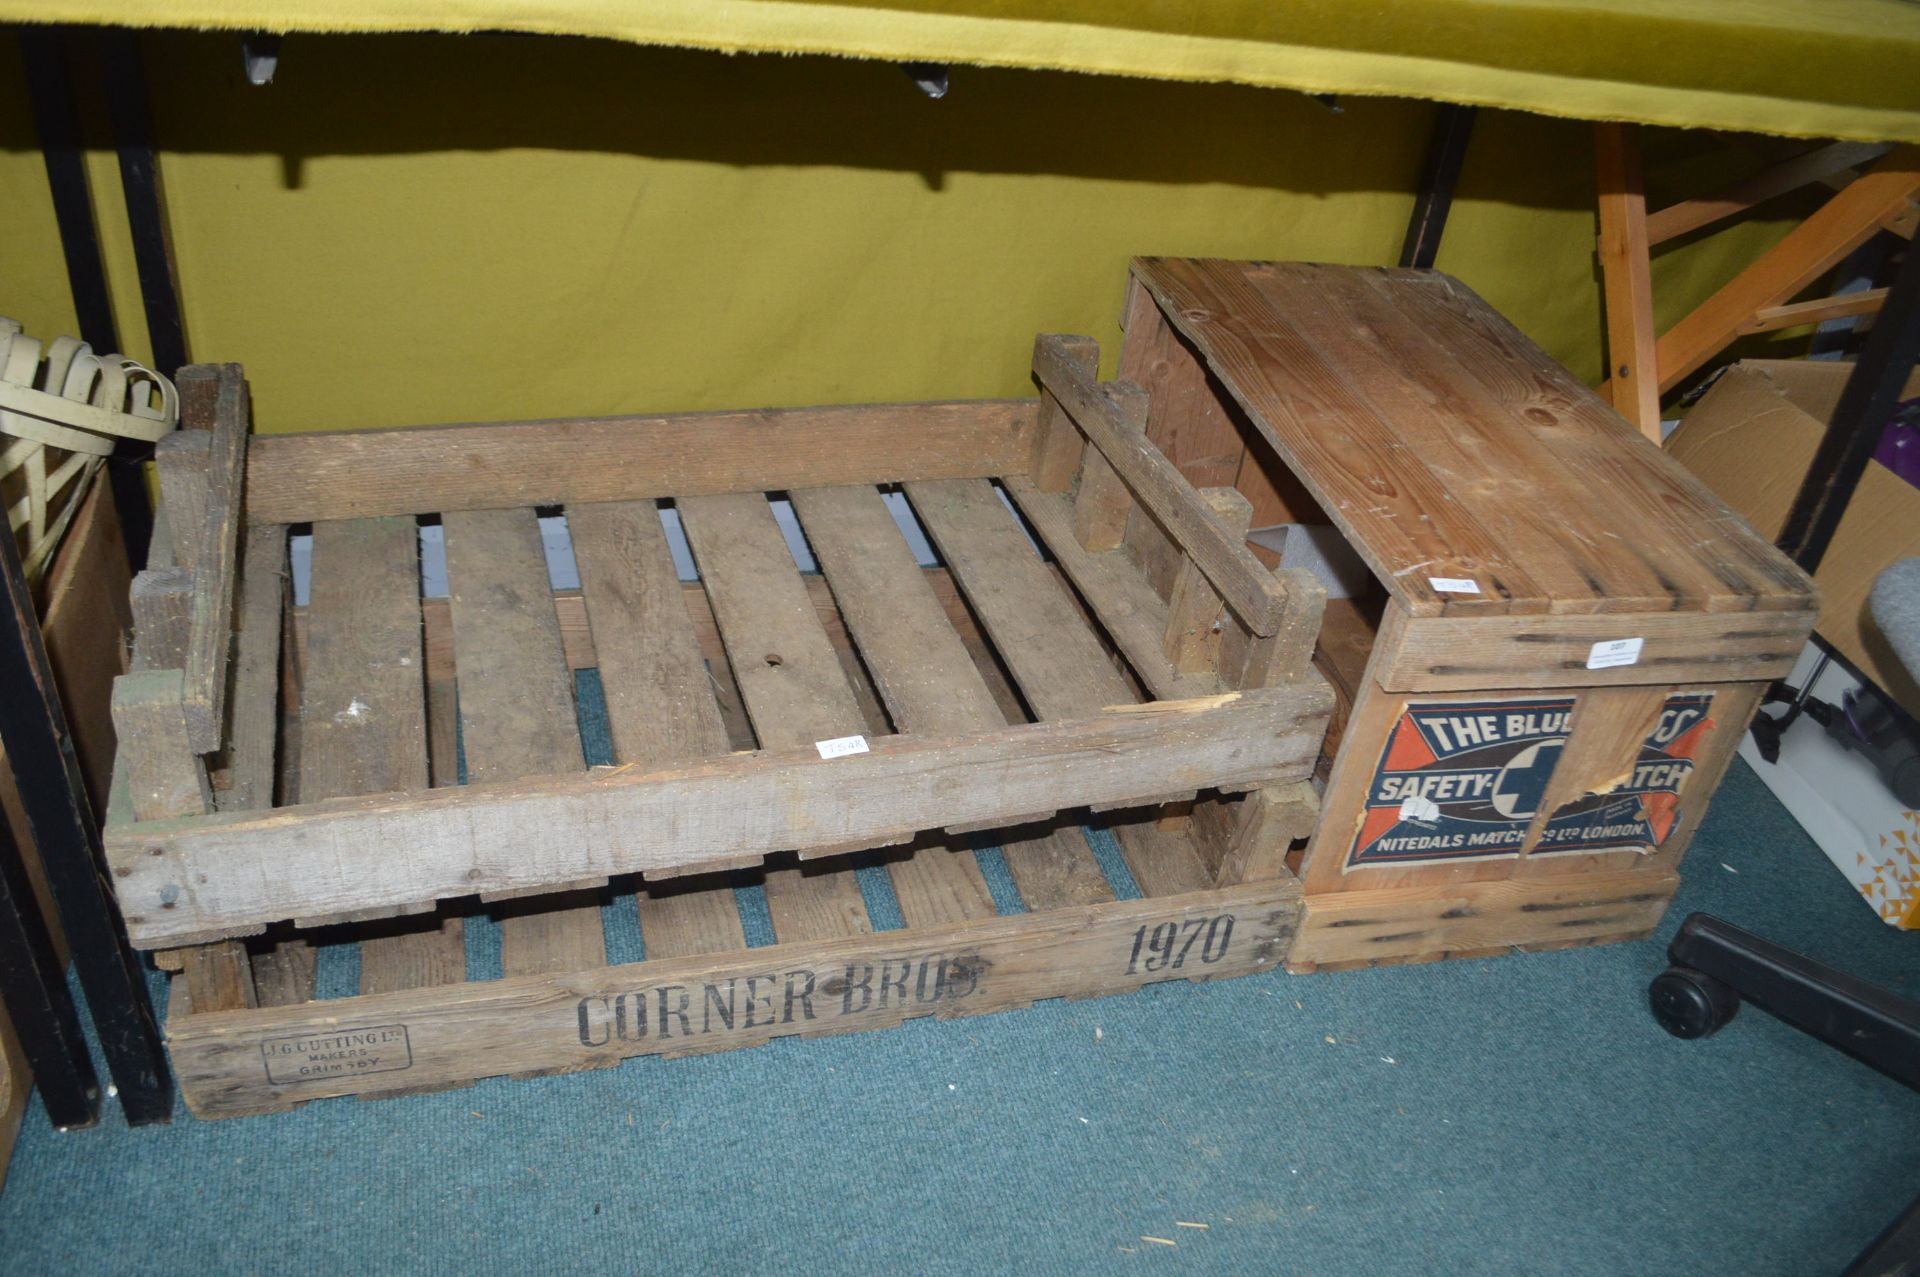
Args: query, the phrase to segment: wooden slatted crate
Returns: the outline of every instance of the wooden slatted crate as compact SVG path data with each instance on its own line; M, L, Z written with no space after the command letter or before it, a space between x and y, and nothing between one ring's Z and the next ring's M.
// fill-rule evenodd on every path
M1440 273L1274 263L1141 259L1134 264L1120 374L1147 389L1150 438L1197 484L1235 484L1251 503L1254 526L1332 524L1366 563L1376 590L1332 610L1320 659L1343 694L1320 827L1296 863L1307 894L1307 917L1288 963L1292 970L1490 953L1639 937L1654 927L1678 884L1677 867L1768 681L1785 675L1809 634L1816 602L1812 582L1691 477L1465 287Z
M1138 388L1095 382L1092 342L1043 337L1035 348L1040 400L466 426L248 440L244 383L235 365L182 372L184 433L161 448L163 503L155 566L135 583L135 666L114 692L122 746L105 841L131 936L177 972L166 1033L189 1105L205 1117L255 1112L340 1094L382 1094L856 1029L1269 968L1283 960L1302 906L1283 854L1312 824L1312 771L1332 697L1308 664L1323 595L1310 576L1270 572L1240 544L1247 510L1233 492L1197 492L1145 439ZM580 587L555 593L542 550L538 510L565 518ZM884 503L880 487L903 492L944 566L922 567ZM802 576L768 502L785 492L823 576ZM287 545L295 528L313 536L309 601L290 607ZM443 542L449 597L422 598L422 522ZM347 951L358 961L357 993L322 998L315 971ZM668 500L699 571L691 584L676 574L662 517ZM587 767L581 713L604 713L612 758ZM742 902L765 910L773 944L750 946ZM1111 831L1121 860L1103 869L1085 822ZM1010 875L996 898L980 855ZM862 882L856 851L885 871Z

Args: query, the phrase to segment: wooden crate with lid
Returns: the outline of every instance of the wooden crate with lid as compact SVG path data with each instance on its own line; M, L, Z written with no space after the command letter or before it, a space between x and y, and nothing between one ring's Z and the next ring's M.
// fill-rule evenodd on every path
M1314 836L1293 854L1309 907L1288 963L1295 971L1636 938L1653 928L1678 884L1677 867L1768 681L1785 675L1811 630L1817 598L1809 578L1462 283L1436 272L1152 257L1133 263L1119 375L1147 388L1149 435L1196 485L1235 485L1251 502L1253 525L1331 524L1370 570L1373 599L1335 600L1321 654L1333 683L1350 690Z

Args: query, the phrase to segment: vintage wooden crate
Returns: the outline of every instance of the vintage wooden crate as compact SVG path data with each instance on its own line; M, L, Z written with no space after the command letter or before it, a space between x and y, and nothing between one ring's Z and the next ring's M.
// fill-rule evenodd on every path
M1271 573L1240 544L1247 504L1233 492L1198 493L1145 439L1138 388L1095 382L1091 341L1045 337L1035 345L1041 399L469 426L247 439L245 385L236 366L183 371L184 430L161 447L163 565L137 579L134 669L114 689L122 747L106 832L108 859L132 938L178 972L166 1031L188 1104L203 1116L259 1111L331 1095L419 1090L491 1075L594 1067L637 1054L691 1052L1123 990L1156 980L1245 973L1281 962L1302 906L1283 851L1312 824L1312 770L1332 697L1308 665L1323 596L1310 576ZM575 699L580 669L597 670L614 757L588 769ZM315 1000L315 955L328 941L358 944L358 994ZM535 511L564 516L581 587L555 595ZM875 848L903 928L880 929L850 852ZM944 564L920 566L875 485L901 489ZM290 529L313 534L310 602L291 610L285 584ZM785 492L825 579L802 577L768 503ZM449 598L421 597L422 515L443 539ZM749 948L735 884L758 886L775 943ZM668 498L698 566L697 584L678 580L661 514ZM607 918L637 921L644 959L609 963ZM997 843L1017 899L994 897L971 844ZM1125 866L1102 868L1081 826L1088 818L1112 830ZM476 932L497 934L497 979L475 949Z
M1196 484L1235 484L1251 501L1254 525L1332 524L1367 563L1378 592L1331 609L1321 659L1344 695L1320 827L1297 862L1309 905L1290 969L1488 953L1643 936L1658 920L1678 881L1676 868L1768 680L1785 675L1808 635L1816 603L1812 582L1686 473L1459 282L1438 273L1273 263L1146 259L1134 263L1120 375L1147 388L1150 435Z

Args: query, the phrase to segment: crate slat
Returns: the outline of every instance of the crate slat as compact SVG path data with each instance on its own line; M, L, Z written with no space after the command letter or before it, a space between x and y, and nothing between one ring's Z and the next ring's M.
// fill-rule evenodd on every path
M417 528L411 518L386 518L316 523L313 530L310 612L304 670L300 792L309 798L378 794L427 787L431 782L420 605ZM360 989L365 994L443 984L465 979L463 921L430 913L364 925L360 950Z
M690 760L729 753L728 739L654 502L570 505L566 515L590 627L595 663L600 671L617 760L622 763L660 763Z
M615 760L620 764L689 761L728 753L730 741L687 608L686 594L674 568L657 507L651 502L581 504L569 507L567 517L608 714ZM647 884L637 894L637 911L649 959L744 950L747 939L725 875L696 875L685 880Z
M417 530L412 518L390 518L322 522L313 527L311 582L304 668L300 793L305 801L428 788L429 780L417 558Z
M758 493L687 498L676 503L756 736L763 749L801 748L818 741L863 734L868 727L830 642L819 622L765 497ZM823 940L872 930L865 903L852 869L812 864L766 870L764 886L775 933L782 941Z
M906 931L879 932L730 953L658 960L543 977L528 976L238 1013L170 1015L170 1045L188 1105L201 1118L237 1116L329 1096L391 1092L488 1076L598 1067L641 1055L682 1055L755 1046L776 1038L890 1028L918 1015L956 1016L1016 1009L1046 998L1104 996L1171 979L1211 979L1271 970L1282 962L1300 920L1300 888L1289 879L1199 893L1037 912Z
M1489 419L1524 420L1563 470L1580 478L1589 490L1606 494L1603 502L1583 502L1589 513L1606 512L1603 531L1631 528L1633 538L1605 537L1618 553L1648 555L1676 585L1672 607L1735 612L1804 609L1808 596L1806 578L1666 451L1648 446L1616 412L1492 308L1455 279L1433 276L1421 287L1394 286L1383 273L1364 282L1387 297L1427 339L1432 349L1417 367L1436 390Z
M247 528L241 549L234 648L231 667L230 720L225 786L214 793L217 810L254 810L272 808L281 760L276 749L280 730L282 627L285 611L288 550L285 526L266 524ZM249 944L254 990L259 1006L288 1005L312 999L316 959L308 938L279 930Z
M846 623L896 727L902 732L934 735L1005 726L1005 719L875 488L860 486L794 491L789 495ZM926 838L886 864L906 923L916 927L990 916L995 912L990 893L971 850Z
M443 518L463 743L470 782L481 783L576 771L584 765L570 672L565 659L537 517L532 509L451 512ZM605 940L597 902L583 890L565 905L549 896L533 905L502 908L502 968L514 975L586 969L606 964Z
M906 485L915 512L1032 709L1043 720L1061 708L1054 680L1061 676L1099 688L1102 696L1118 692L1112 703L1123 704L1134 700L1057 581L1041 563L986 481L957 480ZM1002 841L1003 854L1027 907L1038 910L1113 899L1112 890L1076 822L1053 828L1036 828ZM1050 624L1058 624L1059 651L1047 652L1041 632Z
M1300 779L1316 758L1332 698L1323 685L1300 685L1122 707L1083 717L949 737L889 736L872 740L869 753L824 760L810 747L734 755L657 770L612 769L360 799L332 799L264 813L221 813L168 821L114 821L106 849L130 935L141 948L203 942L292 917L327 917L414 899L425 901L522 888L556 889L585 878L621 873L668 874L740 866L784 850L902 843L929 829L1066 809L1077 803L1120 805L1178 788L1246 789ZM350 879L298 873L305 857L343 857L356 869ZM180 892L181 874L197 888Z
M375 516L638 500L931 477L994 475L1022 468L1031 453L1036 407L1031 399L844 406L453 425L262 436L252 447L245 498L248 518L283 523Z

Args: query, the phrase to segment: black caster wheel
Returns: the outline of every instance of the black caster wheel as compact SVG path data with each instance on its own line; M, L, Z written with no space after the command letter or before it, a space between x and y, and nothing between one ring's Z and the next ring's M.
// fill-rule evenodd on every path
M1690 968L1673 965L1652 981L1649 987L1649 1006L1656 1021L1673 1036L1690 1040L1711 1036L1733 1019L1740 1005L1739 994L1725 983Z

